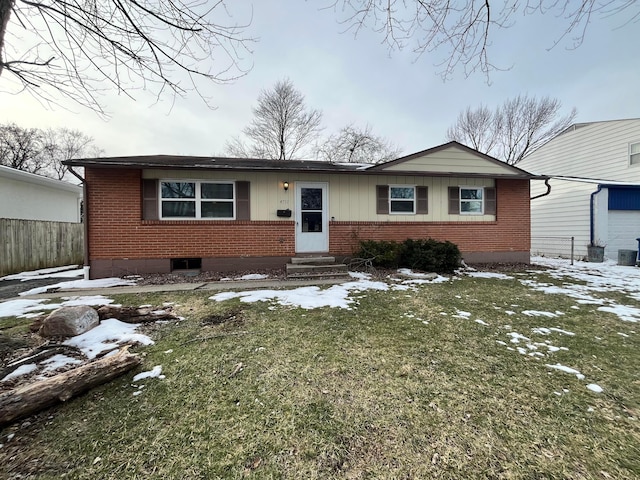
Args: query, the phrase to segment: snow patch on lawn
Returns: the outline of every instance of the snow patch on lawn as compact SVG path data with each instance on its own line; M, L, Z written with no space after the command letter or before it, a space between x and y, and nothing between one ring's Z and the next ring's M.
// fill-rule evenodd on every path
M107 319L102 321L98 326L80 335L71 338L62 343L65 345L74 346L80 349L89 359L93 359L100 353L118 348L120 344L131 343L139 343L143 345L150 345L154 343L148 336L136 333L136 330L141 324L130 324L114 319Z
M21 296L33 295L55 290L82 289L90 289L105 288L117 286L135 286L136 284L135 280L130 279L114 278L105 278L93 280L80 280L70 281L34 288L18 294Z
M157 364L152 370L139 373L134 376L132 381L137 382L144 379L151 378L156 378L163 379L166 377L162 373L162 366Z
M111 304L113 300L101 295L95 295L91 296L80 296L62 297L62 303L47 303L51 299L20 299L10 300L0 303L0 317L4 317L15 316L21 318L30 318L41 315L47 311L54 310L63 306L75 306L82 305L97 306Z
M558 363L554 365L546 364L544 365L549 368L558 370L567 373L574 375L580 380L582 380L586 377L577 370Z

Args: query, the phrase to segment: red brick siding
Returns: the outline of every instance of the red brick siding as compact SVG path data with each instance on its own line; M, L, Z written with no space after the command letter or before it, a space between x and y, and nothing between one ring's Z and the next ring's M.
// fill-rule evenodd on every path
M330 251L335 254L350 255L357 249L359 240L389 240L402 241L408 238L431 238L442 241L448 240L458 245L462 252L529 252L530 245L529 180L496 180L497 198L497 213L495 222L331 222Z
M142 221L141 216L141 176L139 170L95 169L87 168L85 176L90 194L88 199L89 225L89 259L133 259L191 257L294 256L294 222L287 221Z
M98 169L86 168L86 175L89 197L87 201L89 219L89 259L141 259L191 257L285 257L295 255L295 225L293 221L143 221L141 213L141 174L140 170ZM330 222L330 253L348 255L353 253L360 239L387 240L403 240L407 238L431 238L451 241L457 244L462 252L529 252L530 243L529 180L497 180L497 214L495 222Z

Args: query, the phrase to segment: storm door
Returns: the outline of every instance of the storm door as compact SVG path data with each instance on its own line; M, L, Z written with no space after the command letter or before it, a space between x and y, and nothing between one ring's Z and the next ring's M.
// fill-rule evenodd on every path
M296 183L296 253L327 252L329 244L327 196L328 184L324 183Z

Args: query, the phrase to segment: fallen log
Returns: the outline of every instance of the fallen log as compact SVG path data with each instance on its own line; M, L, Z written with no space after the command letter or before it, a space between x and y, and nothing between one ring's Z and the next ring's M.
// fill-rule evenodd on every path
M97 309L100 320L114 318L126 323L139 323L154 322L164 320L176 320L180 318L172 312L170 307L161 308L145 307L126 307L120 306L104 305Z
M5 366L0 368L0 380L23 365L31 363L38 363L57 354L64 354L71 353L76 355L81 354L80 350L76 347L57 344L45 344L37 348L29 354L22 357L11 362Z
M138 355L129 353L127 346L120 350L117 354L102 358L69 371L19 387L4 393L0 394L0 426L10 423L18 419L40 411L59 402L64 402L96 386L106 383L139 365L143 361Z

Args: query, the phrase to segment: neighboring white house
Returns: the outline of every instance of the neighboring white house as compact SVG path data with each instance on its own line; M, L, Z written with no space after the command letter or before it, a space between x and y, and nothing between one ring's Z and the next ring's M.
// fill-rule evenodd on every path
M4 166L0 166L0 218L52 221L77 223L81 221L80 207L82 196L82 187L65 182L14 169Z
M532 231L532 254L569 255L569 237L575 237L575 255L586 256L587 245L591 243L605 245L605 257L617 259L619 250L637 250L640 233L640 118L575 124L523 159L517 166L532 172L549 176L550 194L542 196L547 190L543 182L532 182L531 194L535 199L531 201Z

